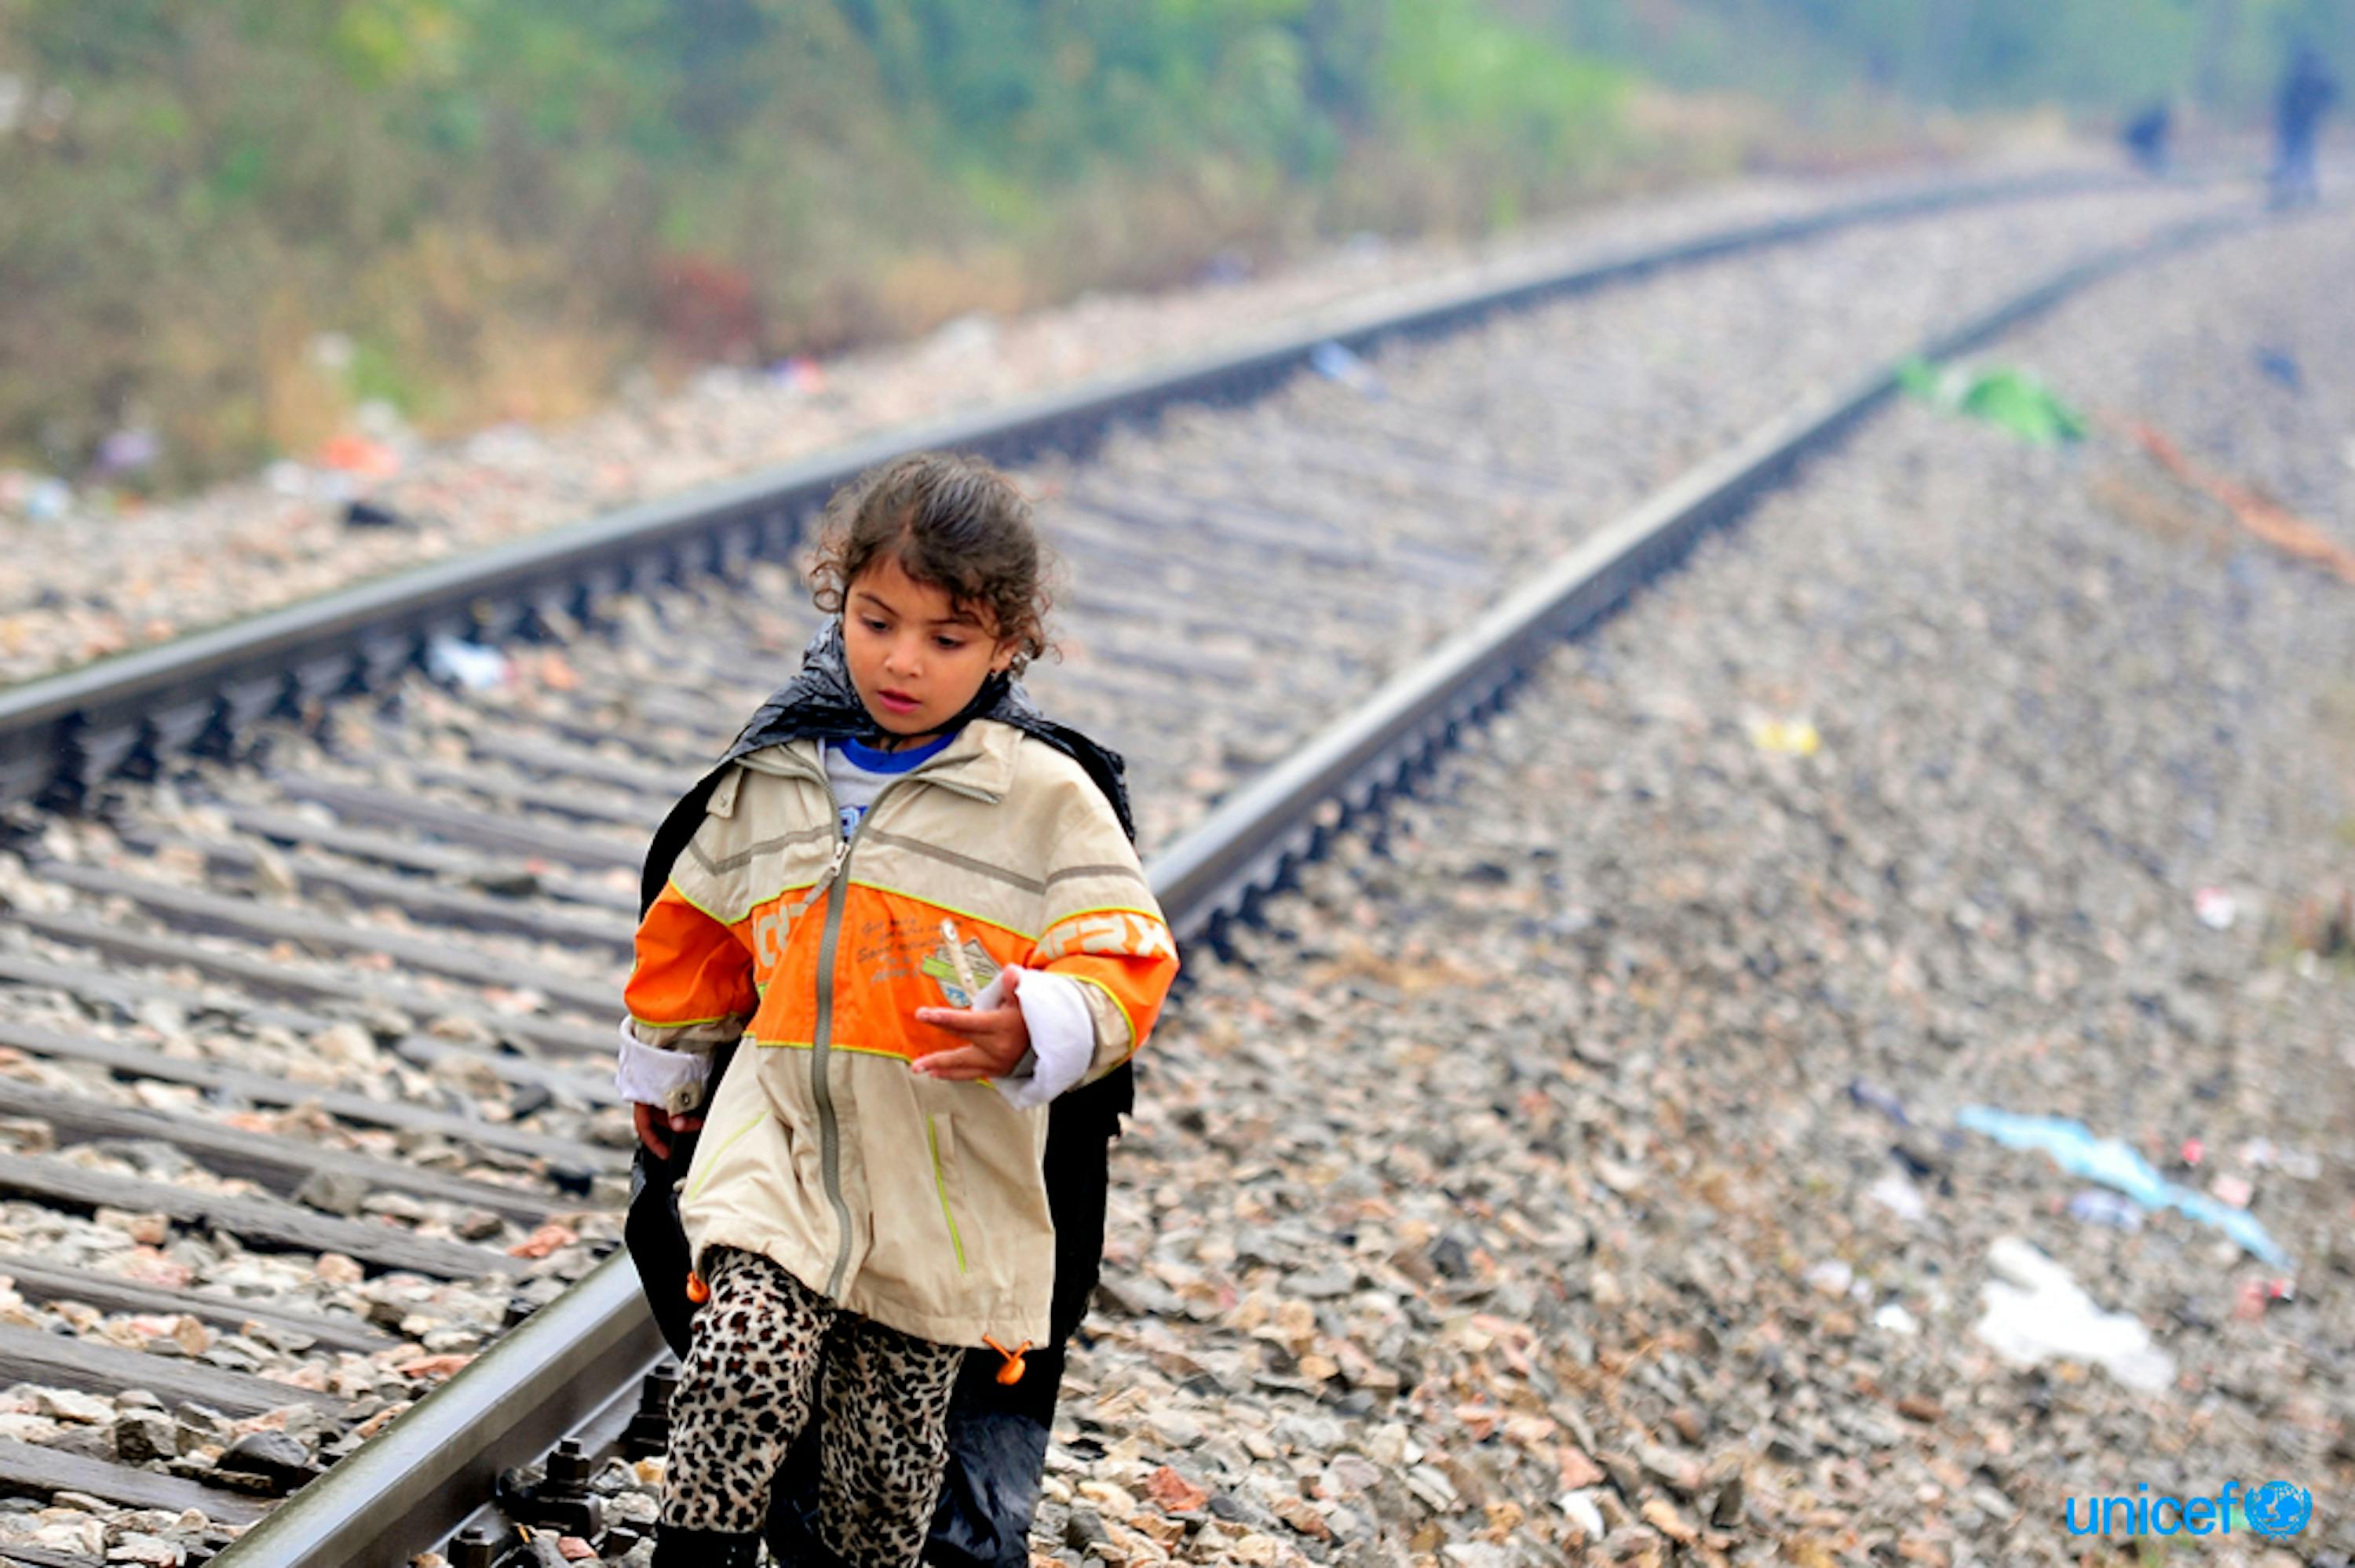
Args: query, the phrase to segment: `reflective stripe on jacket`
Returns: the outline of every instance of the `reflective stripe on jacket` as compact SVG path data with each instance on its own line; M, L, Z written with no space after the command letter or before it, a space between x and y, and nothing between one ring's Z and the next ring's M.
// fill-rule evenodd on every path
M697 1257L715 1245L759 1251L851 1311L940 1343L1048 1341L1055 1235L1040 1171L1049 1112L1010 1107L990 1085L921 1079L909 1062L964 1041L912 1017L918 1006L960 1005L1006 963L1049 969L1080 982L1095 1030L1091 1081L1124 1063L1149 1032L1178 967L1174 945L1135 855L1103 794L1072 758L1003 723L974 721L941 753L890 783L846 840L813 741L800 740L748 754L712 789L704 818L641 925L626 1001L637 1038L666 1050L703 1050L744 1037L714 1096L681 1193L680 1214Z

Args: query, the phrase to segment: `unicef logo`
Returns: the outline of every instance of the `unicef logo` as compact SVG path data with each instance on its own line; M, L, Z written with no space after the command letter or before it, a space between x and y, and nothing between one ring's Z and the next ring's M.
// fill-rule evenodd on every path
M2275 1542L2296 1534L2309 1526L2313 1511L2312 1493L2286 1480L2276 1479L2249 1490L2236 1478L2227 1479L2214 1496L2152 1495L2148 1484L2137 1484L2135 1494L2083 1497L2081 1520L2079 1498L2064 1498L2061 1523L2071 1535L2230 1536L2242 1527Z
M2278 1479L2266 1483L2248 1495L2244 1507L2250 1527L2267 1539L2280 1540L2304 1531L2312 1517L2313 1506L2311 1492L2285 1480Z

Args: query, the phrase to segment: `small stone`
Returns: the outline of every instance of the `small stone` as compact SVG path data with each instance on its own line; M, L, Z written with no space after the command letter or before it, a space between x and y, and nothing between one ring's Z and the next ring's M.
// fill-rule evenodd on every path
M510 1255L527 1259L545 1258L559 1249L576 1245L581 1239L578 1232L567 1226L550 1222L538 1227L524 1241L507 1249Z
M1444 1562L1457 1568L1509 1568L1514 1560L1505 1547L1488 1542L1453 1542L1441 1547L1441 1556Z
M1146 1417L1146 1430L1158 1442L1170 1448L1191 1451L1203 1438L1203 1428L1200 1423L1189 1416L1177 1411L1159 1411Z
M1745 1499L1745 1484L1742 1474L1737 1468L1727 1478L1720 1489L1710 1512L1710 1526L1720 1530L1734 1529L1742 1520Z
M1071 1509L1065 1526L1063 1539L1064 1544L1084 1551L1107 1543L1112 1540L1101 1517L1092 1507L1076 1506Z
M114 1439L111 1425L91 1424L70 1424L60 1426L46 1446L54 1449L99 1460L112 1459L114 1456Z
M116 1457L123 1463L137 1466L178 1457L176 1423L159 1409L130 1409L118 1415L113 1425L112 1436Z
M1157 1506L1168 1512L1189 1512L1200 1510L1207 1505L1209 1495L1207 1489L1189 1481L1171 1467L1163 1466L1149 1476L1145 1482L1146 1494Z
M28 1155L38 1155L51 1153L57 1148L54 1129L49 1122L30 1117L0 1117L0 1146L13 1152Z
M1382 1481L1384 1471L1358 1454L1344 1453L1337 1456L1327 1465L1321 1481L1329 1494L1358 1495L1369 1491Z
M410 1402L403 1400L391 1403L367 1418L352 1429L352 1435L362 1439L373 1437L409 1408ZM660 1460L650 1459L641 1462L642 1467L659 1467Z
M33 1395L33 1413L63 1422L80 1424L102 1424L111 1422L116 1414L114 1404L104 1399L69 1390L39 1389Z
M1287 1526L1298 1533L1317 1540L1330 1540L1331 1532L1321 1513L1303 1498L1286 1496L1273 1499L1270 1504L1271 1511Z
M105 1550L105 1527L98 1519L59 1520L43 1524L32 1533L32 1544L53 1551L94 1558L100 1557Z
M1645 1184L1642 1172L1604 1157L1596 1157L1591 1165L1598 1181L1614 1192L1625 1196L1640 1192Z
M1359 1451L1371 1462L1385 1469L1396 1469L1405 1463L1409 1440L1407 1429L1403 1424L1390 1423L1377 1428L1359 1441Z
M314 1266L315 1272L321 1280L331 1285L349 1286L360 1284L365 1277L365 1270L356 1260L345 1255L335 1253L323 1253L317 1255Z
M264 1430L248 1433L232 1443L214 1462L214 1469L226 1475L248 1475L264 1483L280 1496L305 1483L315 1471L308 1451L301 1442L282 1431Z
M321 1170L314 1171L297 1187L294 1195L296 1201L332 1215L349 1217L357 1213L369 1198L371 1188L366 1178L348 1172Z
M94 1211L93 1217L99 1224L121 1232L141 1245L160 1247L170 1240L171 1224L168 1216L159 1213L128 1211L101 1206ZM155 1174L170 1175L169 1171Z
M1617 1528L1612 1537L1606 1538L1601 1555L1615 1568L1673 1568L1675 1548L1647 1526L1631 1525Z
M1428 1464L1412 1466L1402 1478L1409 1490L1435 1511L1444 1513L1454 1511L1460 1504L1461 1499L1456 1488L1444 1473Z
M2009 1520L2017 1514L2018 1509L2004 1493L1990 1486L1982 1485L1972 1489L1967 1494L1969 1501L1979 1510L1996 1520Z
M179 1544L152 1534L126 1532L116 1539L107 1551L106 1562L134 1564L139 1568L179 1568L186 1560L186 1551Z
M419 1224L432 1217L431 1211L422 1201L410 1193L398 1192L370 1192L364 1194L357 1206L359 1212L401 1221L412 1224Z
M1458 1236L1452 1233L1434 1241L1425 1255L1432 1267L1443 1276L1451 1278L1466 1278L1472 1273L1471 1248Z
M1153 1279L1107 1275L1098 1287L1097 1300L1127 1317L1148 1319L1182 1318L1185 1314L1185 1302L1175 1293Z
M1644 1473L1660 1485L1668 1488L1689 1500L1697 1496L1704 1484L1705 1473L1702 1466L1696 1460L1656 1446L1647 1446L1642 1450L1641 1463Z
M1663 1499L1655 1498L1644 1502L1639 1516L1655 1529L1680 1545L1689 1545L1699 1539L1699 1530L1670 1503Z
M186 1457L202 1449L225 1444L234 1436L228 1416L208 1407L194 1404L183 1404L176 1413L176 1446L179 1454Z
M1288 1414L1276 1423L1270 1435L1278 1445L1321 1460L1340 1447L1345 1439L1345 1429L1339 1422L1326 1417L1304 1414Z
M201 1359L207 1363L227 1371L250 1373L259 1372L264 1363L250 1341L241 1343L233 1338L215 1342L206 1350Z
M1558 1505L1578 1531L1590 1542L1601 1542L1607 1532L1607 1527L1590 1490L1581 1489L1567 1492L1558 1499Z
M1095 1510L1103 1519L1124 1522L1138 1513L1138 1507L1134 1498L1123 1489L1103 1481L1090 1480L1081 1482L1075 1489L1079 1499Z
M1188 1521L1181 1519L1155 1514L1142 1514L1128 1522L1128 1528L1150 1540L1165 1552L1183 1542L1188 1533Z
M1339 1265L1331 1265L1308 1273L1292 1276L1286 1282L1286 1287L1296 1297L1307 1300L1329 1299L1348 1295L1357 1286L1359 1276L1354 1268Z
M400 1363L390 1369L402 1376L428 1382L439 1382L455 1373L474 1359L472 1355L458 1352L429 1355Z
M1946 1549L1937 1542L1920 1536L1910 1535L1900 1538L1897 1548L1898 1557L1906 1562L1921 1564L1923 1568L1947 1568L1952 1558Z

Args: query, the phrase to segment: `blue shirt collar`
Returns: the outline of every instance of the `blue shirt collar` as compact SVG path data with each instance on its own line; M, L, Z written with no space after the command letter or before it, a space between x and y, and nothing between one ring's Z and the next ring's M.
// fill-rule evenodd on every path
M890 751L881 750L847 738L828 742L839 747L846 759L860 769L870 773L899 774L909 771L950 746L960 732L953 729L919 747Z

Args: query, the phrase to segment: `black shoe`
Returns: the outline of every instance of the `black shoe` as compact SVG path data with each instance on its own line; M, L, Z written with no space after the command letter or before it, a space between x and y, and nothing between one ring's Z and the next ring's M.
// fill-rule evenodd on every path
M760 1533L692 1530L657 1523L650 1568L760 1568L762 1542Z

